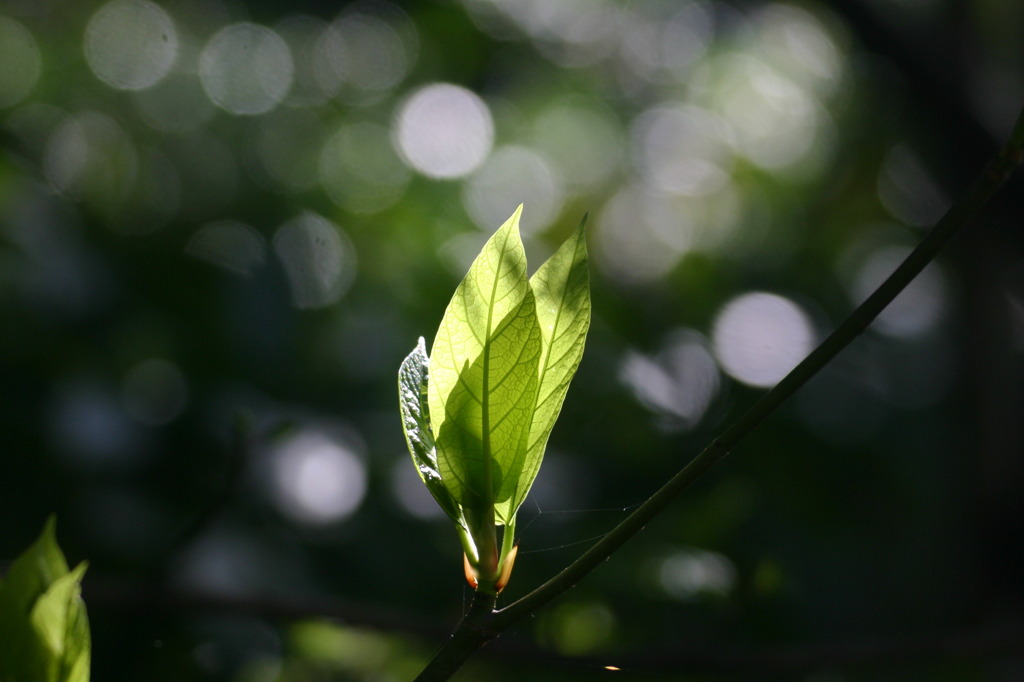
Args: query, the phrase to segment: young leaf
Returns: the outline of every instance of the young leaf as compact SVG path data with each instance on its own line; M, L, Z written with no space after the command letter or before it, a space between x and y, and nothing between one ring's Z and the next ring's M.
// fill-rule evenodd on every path
M0 681L34 679L27 669L26 653L31 649L33 636L27 620L33 605L54 581L68 574L68 565L55 540L55 519L49 517L39 538L12 563L0 588Z
M80 596L80 582L87 566L83 563L67 574L57 579L34 604L29 618L34 634L34 668L39 678L56 682L72 682L88 679L90 657L89 634L84 606Z
M79 584L85 569L84 564L69 572L65 559L55 540L53 517L48 520L39 539L13 562L4 581L0 585L0 682L87 682L89 678L90 638L85 608L79 596Z
M541 337L532 290L526 276L526 259L519 233L520 206L505 224L489 239L454 293L436 335L429 362L428 401L442 481L468 517L486 518L494 504L513 497L525 459L532 413L536 398L538 360L541 352ZM510 516L498 515L497 523L509 523Z
M420 337L416 346L401 364L398 379L401 418L406 441L416 469L429 491L448 516L459 525L466 526L459 507L445 487L438 467L435 441L430 424L429 408L427 404L428 366L429 360L426 352L424 339Z
M540 267L529 282L535 296L537 314L542 336L542 351L538 369L539 388L529 435L527 455L517 483L517 492L506 502L507 508L498 510L499 515L512 515L526 496L539 470L548 438L560 412L566 393L583 355L585 339L589 327L591 309L589 287L588 257L582 221L574 234Z
M6 603L21 613L28 613L31 603L41 595L49 585L69 572L67 563L56 541L55 530L55 519L51 516L46 522L40 537L12 563L3 584L3 598L10 601Z

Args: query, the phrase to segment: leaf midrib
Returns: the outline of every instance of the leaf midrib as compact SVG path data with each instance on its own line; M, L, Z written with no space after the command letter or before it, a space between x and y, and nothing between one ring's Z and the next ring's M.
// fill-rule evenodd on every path
M488 305L486 330L483 354L483 365L482 398L481 411L482 415L481 424L482 429L483 473L486 499L491 503L494 496L492 477L492 448L490 422L490 369L491 353L493 344L491 336L495 303L499 282L501 282L502 266L505 260L504 254L508 244L510 230L505 236L495 269Z

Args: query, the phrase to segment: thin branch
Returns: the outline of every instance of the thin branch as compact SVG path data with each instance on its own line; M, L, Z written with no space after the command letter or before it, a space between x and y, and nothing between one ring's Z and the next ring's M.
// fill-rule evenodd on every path
M462 621L447 644L442 648L417 680L446 680L474 653L465 645L474 641L481 647L512 624L565 592L607 559L717 462L724 458L731 450L868 327L878 315L935 257L953 235L970 221L999 189L1024 159L1024 110L1022 110L1008 141L982 171L964 195L951 207L930 232L880 287L849 315L822 343L771 390L629 516L565 569L529 594L505 608ZM478 632L494 633L487 637L474 636Z
M493 625L493 607L496 599L496 595L489 595L483 592L476 592L471 607L448 640L417 678L415 682L445 682L474 653L499 635L501 631Z
M607 558L712 466L723 458L744 438L866 329L882 310L931 262L953 234L965 225L988 201L1005 182L1020 163L1024 154L1024 110L1022 110L1010 140L982 172L962 198L952 206L932 230L885 281L832 332L826 339L773 388L634 512L562 572L520 600L497 612L495 621L502 629L568 589Z

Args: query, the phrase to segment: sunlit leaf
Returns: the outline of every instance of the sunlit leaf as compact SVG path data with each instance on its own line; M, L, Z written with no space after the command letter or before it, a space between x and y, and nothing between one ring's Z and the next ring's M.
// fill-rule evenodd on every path
M515 516L536 477L546 443L580 359L590 319L589 279L583 224L529 280L526 275L526 258L519 232L520 206L486 243L453 295L439 327L428 361L421 341L400 367L399 382L401 408L407 443L421 477L447 514L457 522L465 554L466 578L474 588L497 595L507 582L516 555ZM499 550L496 527L504 526Z
M538 380L537 369L542 345L533 294L526 275L526 259L519 233L520 208L487 242L456 290L442 320L431 353L429 365L428 401L438 452L438 463L445 485L467 514L483 515L493 504L516 499L520 473L524 465ZM511 515L498 515L497 523L509 523Z
M413 351L405 358L400 367L398 381L401 417L407 444L416 469L429 491L448 516L461 525L465 524L458 506L444 485L438 467L435 441L430 425L430 419L427 401L428 369L429 361L422 336Z
M535 296L537 315L542 335L542 350L538 370L539 379L538 394L530 429L527 455L519 475L517 490L519 494L506 502L508 509L498 509L499 515L511 515L525 497L539 470L548 438L560 412L566 393L583 355L585 339L590 323L590 304L588 258L582 221L575 233L541 266L529 281Z

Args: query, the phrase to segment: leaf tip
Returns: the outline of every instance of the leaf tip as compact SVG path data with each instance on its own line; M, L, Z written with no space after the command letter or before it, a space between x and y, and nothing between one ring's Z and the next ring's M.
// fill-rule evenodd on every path
M524 203L520 203L503 226L508 226L515 230L518 234L520 230L520 221L524 207Z

